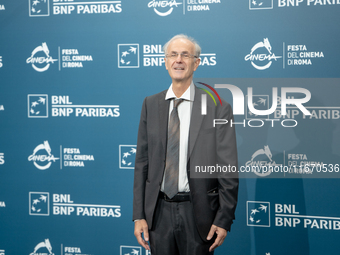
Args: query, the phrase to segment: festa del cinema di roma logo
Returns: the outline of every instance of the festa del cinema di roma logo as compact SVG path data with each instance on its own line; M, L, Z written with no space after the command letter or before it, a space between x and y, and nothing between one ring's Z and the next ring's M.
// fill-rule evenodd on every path
M52 247L50 242L49 239L45 239L45 241L43 242L38 243L35 247L34 250L30 255L38 255L43 254L54 255L54 253L52 251ZM45 252L47 251L48 253Z
M251 50L250 53L245 56L245 61L250 61L253 67L259 70L264 70L269 68L272 64L273 60L277 61L278 58L282 58L282 56L276 56L272 51L272 47L268 39L269 38L264 38L263 42L259 42L254 45Z
M181 3L176 2L176 0L165 0L159 1L153 0L149 2L148 5L149 8L153 8L156 14L157 14L160 16L166 16L171 14L174 8L175 7L179 7L177 6L183 4ZM163 11L163 12L157 9L167 10L165 11Z
M44 143L43 144L39 144L33 151L33 154L28 157L28 158L29 161L33 161L33 164L40 170L45 170L49 168L51 165L53 160L54 163L57 159L58 161L60 159L53 156L55 155L51 154L51 148L48 141L44 141Z
M28 59L27 57L26 63L32 65L33 69L39 72L43 72L49 69L51 62L52 64L56 61L58 61L57 59L53 59L49 54L50 53L47 45L45 41L41 46L36 47L32 52L30 57Z

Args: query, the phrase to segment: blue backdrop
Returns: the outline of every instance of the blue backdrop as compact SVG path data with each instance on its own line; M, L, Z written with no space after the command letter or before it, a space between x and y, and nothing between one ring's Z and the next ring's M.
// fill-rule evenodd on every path
M237 108L237 103L243 98L244 112L235 116L240 167L276 167L284 170L271 173L242 172L235 222L223 245L216 250L216 255L229 254L269 255L286 254L338 254L337 242L340 238L339 169L340 158L339 45L340 0L249 0L237 1L215 0L142 0L138 1L36 0L0 1L0 255L19 254L91 254L144 255L148 254L137 242L133 234L132 209L132 194L134 159L141 106L145 97L169 88L171 80L164 66L162 45L176 34L185 33L195 38L202 47L201 65L195 73L194 83L202 82L214 87L218 84L235 85L243 94L238 99L227 88L216 88L218 94ZM306 115L294 104L287 104L287 115L282 114L282 88L300 88L310 91L311 99L302 104L312 115ZM248 88L252 88L252 105L259 110L268 110L276 100L278 105L269 115L255 115L248 107ZM301 92L287 93L287 98L298 99L307 96ZM272 88L278 88L278 97L273 97Z

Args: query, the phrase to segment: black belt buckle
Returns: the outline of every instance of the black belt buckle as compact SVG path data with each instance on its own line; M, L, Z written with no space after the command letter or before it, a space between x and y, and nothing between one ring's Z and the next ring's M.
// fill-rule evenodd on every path
M172 202L172 198L171 200L166 194L162 192L163 198L164 200L168 202Z
M170 199L164 192L161 192L161 198L168 202L181 202L190 201L190 197L189 192L181 192L177 193L174 197Z

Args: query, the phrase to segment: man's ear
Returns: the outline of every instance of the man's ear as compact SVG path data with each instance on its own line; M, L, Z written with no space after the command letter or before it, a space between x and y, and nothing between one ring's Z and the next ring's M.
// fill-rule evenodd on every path
M195 66L194 70L195 72L198 67L201 60L202 59L198 58L195 60Z
M168 70L167 64L167 60L166 57L164 58L166 70Z

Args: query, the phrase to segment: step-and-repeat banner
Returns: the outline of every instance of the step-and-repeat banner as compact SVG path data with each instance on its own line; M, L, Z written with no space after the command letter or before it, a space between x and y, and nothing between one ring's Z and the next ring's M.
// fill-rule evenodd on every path
M0 0L0 243L0 255L33 255L43 254L80 255L148 255L133 236L132 207L132 187L138 125L142 102L145 97L169 88L171 80L164 66L162 45L174 35L184 33L194 37L202 47L201 63L194 77L195 84L212 92L206 97L219 103L217 94L233 105L235 120L215 120L214 125L232 125L236 126L239 160L240 190L235 222L223 245L216 250L216 254L280 255L291 254L337 254L340 235L339 171L340 155L340 44L340 0L141 0L137 1L127 0L26 0L16 1ZM217 165L208 169L198 167L197 171L216 171L222 169ZM216 88L216 95L203 84Z

